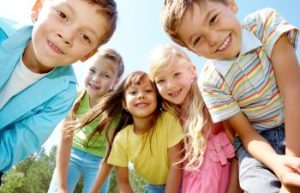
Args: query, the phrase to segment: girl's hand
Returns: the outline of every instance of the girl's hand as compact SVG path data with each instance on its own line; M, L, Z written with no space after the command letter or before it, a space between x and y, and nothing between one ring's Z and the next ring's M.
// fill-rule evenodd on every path
M67 193L69 192L65 189L63 189L59 188L57 192L58 193Z
M66 117L63 122L62 129L62 135L63 139L72 139L76 130L80 127L80 123L79 119L73 120L67 117Z

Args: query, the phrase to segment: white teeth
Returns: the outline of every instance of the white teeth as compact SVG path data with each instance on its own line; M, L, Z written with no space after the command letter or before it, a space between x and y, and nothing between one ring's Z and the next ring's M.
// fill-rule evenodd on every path
M229 37L231 36L228 36L225 41L219 48L218 50L222 50L226 48L226 47L229 42Z

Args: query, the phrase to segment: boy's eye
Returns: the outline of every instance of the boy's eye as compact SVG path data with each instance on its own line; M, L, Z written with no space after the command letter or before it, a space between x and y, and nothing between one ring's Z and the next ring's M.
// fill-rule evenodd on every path
M90 44L91 42L90 38L86 35L84 34L81 35L83 40L88 43Z
M200 40L200 36L199 36L195 38L192 43L193 47L197 46L197 44L198 44Z
M67 17L65 13L61 11L57 10L57 12L60 18L65 19L67 19Z
M212 25L216 22L217 15L214 15L210 20L209 24Z
M180 76L181 73L180 72L176 72L175 74L174 72L174 77L176 77Z

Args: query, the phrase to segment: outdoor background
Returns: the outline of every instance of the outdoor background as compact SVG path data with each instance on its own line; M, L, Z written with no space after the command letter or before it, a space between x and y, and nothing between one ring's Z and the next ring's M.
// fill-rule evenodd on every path
M125 64L125 75L135 70L139 70L148 71L148 60L151 53L156 46L172 42L164 32L160 24L160 14L162 7L163 0L116 0L119 14L117 29L110 42L104 46L116 49L123 56ZM277 9L280 14L289 22L298 27L300 26L300 0L236 0L239 7L238 16L241 21L248 14L258 9L270 7ZM0 15L21 22L31 22L30 15L31 6L32 6L35 0L1 0ZM81 88L87 69L82 63L76 63L74 66L80 89ZM203 65L205 60L197 56L186 50L194 63L196 65L199 72ZM57 132L54 132L46 144L46 148L48 149L55 143ZM297 48L297 52L298 60L300 57L300 52Z
M160 14L163 0L116 0L118 7L119 17L117 29L111 40L105 47L110 47L116 49L123 56L125 64L125 75L135 70L139 70L148 71L148 62L149 56L154 48L159 45L172 42L163 31L160 22ZM270 7L277 9L282 16L285 17L288 22L298 27L300 26L300 0L236 0L239 7L238 17L241 20L248 14L258 9ZM21 23L31 23L30 12L34 0L0 0L1 4L0 9L0 16L9 18L17 21ZM76 63L74 66L79 85L79 88L82 88L82 83L87 70L83 63ZM57 128L44 146L49 155L53 151L52 146L56 144L57 134ZM204 63L204 59L196 56L186 50L194 63L196 65L199 72ZM299 49L297 49L297 55L299 60L300 53Z

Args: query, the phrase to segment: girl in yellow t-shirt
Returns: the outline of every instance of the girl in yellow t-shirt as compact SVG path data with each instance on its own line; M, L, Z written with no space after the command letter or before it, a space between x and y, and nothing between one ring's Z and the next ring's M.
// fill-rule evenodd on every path
M130 74L120 85L115 92L110 93L106 98L99 103L83 121L83 125L91 121L100 114L102 115L101 123L107 123L99 125L98 129L103 129L108 126L112 129L111 124L114 120L118 120L118 123L110 136L108 153L106 158L108 163L116 167L118 188L120 192L133 193L133 188L130 186L128 174L129 174L128 167L129 162L131 162L136 173L148 182L145 188L147 193L162 193L166 192L173 193L178 193L180 188L182 172L180 161L182 149L182 128L179 122L174 116L167 112L161 111L161 101L154 86L149 77L145 72L137 71ZM99 171L98 176L103 175ZM99 183L102 181L98 177ZM93 189L95 193L98 189Z

